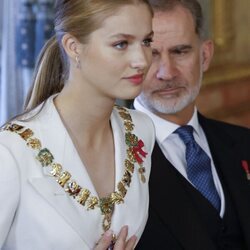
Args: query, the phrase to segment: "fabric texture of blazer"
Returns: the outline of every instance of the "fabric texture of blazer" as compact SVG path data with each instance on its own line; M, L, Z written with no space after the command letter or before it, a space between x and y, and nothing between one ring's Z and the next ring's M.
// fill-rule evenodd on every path
M165 157L161 151L157 143L152 154L152 166L149 184L150 203L149 218L144 232L136 249L151 250L155 249L178 250L216 250L217 248L207 234L193 204L185 193L181 184L177 182L175 176L178 172ZM250 130L248 129L205 118L205 117L199 114L199 121L206 135L207 139L216 168L223 176L223 180L227 186L233 203L237 212L240 224L247 249L250 249L250 181L247 177L247 173L242 166L242 160L250 162Z
M46 167L42 167L40 163L36 158L36 152L27 146L25 141L17 134L9 131L1 131L0 137L0 249L5 250L74 250L92 249L103 233L102 228L103 217L99 208L88 210L67 194L48 171ZM122 226L129 225L129 236L135 234L139 239L146 224L148 213L148 182L151 165L151 155L155 140L153 123L146 115L134 110L129 111L135 125L133 133L145 143L143 148L148 154L144 160L143 165L146 169L146 183L142 182L138 170L138 164L136 163L130 186L122 204L116 205L113 214L111 228L115 233L119 232ZM49 149L56 161L61 164L64 170L69 171L80 186L89 189L94 196L98 196L88 174L59 116L53 103L52 96L45 104L41 112L29 121L21 122L15 122L31 129L37 138L41 140L43 146ZM125 130L123 122L118 113L117 108L112 111L111 119L115 148L115 185L121 180L124 173L124 162L127 157L125 139Z

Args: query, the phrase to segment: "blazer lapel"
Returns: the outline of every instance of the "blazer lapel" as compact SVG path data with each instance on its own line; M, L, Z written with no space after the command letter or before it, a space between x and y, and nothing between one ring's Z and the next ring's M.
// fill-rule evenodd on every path
M185 248L187 250L201 249L206 250L215 250L215 247L208 237L204 230L204 228L201 224L199 219L196 214L193 205L190 200L182 185L178 180L177 175L179 175L176 169L172 166L170 162L166 160L157 143L156 144L153 153L153 160L152 158L153 165L151 170L150 183L150 202L151 206L172 231L179 241ZM200 239L194 241L193 238Z
M233 202L236 208L245 239L249 250L250 248L250 240L249 236L250 232L250 216L249 212L250 204L250 184L246 177L245 173L242 169L240 156L242 148L240 137L238 141L234 140L227 135L224 130L216 128L210 123L210 121L200 115L199 119L204 130L207 138L211 153L213 157L215 165L219 175L221 175L227 186L232 197ZM235 154L231 153L235 151Z
M118 234L122 226L129 225L128 238L134 234L139 238L141 235L143 230L146 223L148 211L148 194L147 183L143 183L140 178L140 176L137 169L138 167L137 163L135 163L135 167L129 187L127 188L127 192L123 203L115 205L114 214L113 212L111 228L114 232L114 233ZM117 190L118 183L122 180L124 174L125 166L125 159L127 159L127 148L125 144L125 133L126 131L122 119L115 108L111 116L111 121L113 133L115 148L115 182L116 184L115 189ZM145 176L147 181L148 180L150 169L150 161L148 156L145 160L142 165L146 168ZM136 131L137 127L135 127L133 132L137 135L139 135L138 131Z
M96 208L92 210L87 210L86 206L82 206L74 199L67 194L61 186L57 183L55 178L50 175L48 168L41 166L43 175L39 178L30 177L29 181L31 184L41 195L63 218L90 248L93 248L93 243L98 241L102 233L102 227L100 222L102 221L100 209ZM69 171L72 175L71 179L76 181L80 186L90 190L92 196L97 196L95 189L81 160L65 127L64 127L59 115L54 106L53 102L50 98L44 108L46 112L40 114L41 116L39 122L37 131L35 131L35 135L39 140L41 138L42 146L48 148L54 157L54 162L61 164L64 170ZM57 139L54 141L55 135Z
M65 221L65 222L71 226L72 230L76 232L83 241L91 248L92 246L89 240L86 236L85 231L86 233L86 225L85 221L81 219L82 216L76 208L76 207L73 203L72 198L66 195L64 191L54 179L49 177L45 178L33 178L29 179L30 184L34 187L37 192L50 204Z
M93 249L93 243L98 241L103 232L102 226L103 216L100 211L99 207L92 210L87 210L87 208L77 203L76 200L69 196L50 174L48 168L39 166L43 170L41 176L35 178L31 177L29 180L31 184L36 190L58 213L64 219L89 247L89 249ZM64 170L69 171L72 175L71 179L76 181L80 186L89 189L92 196L98 196L84 165L79 156L75 147L53 104L48 102L44 108L48 110L41 115L35 134L37 138L41 139L42 146L48 148L54 157L54 162L61 164ZM127 193L124 203L116 206L112 217L112 229L117 234L123 225L130 224L130 231L140 235L146 222L148 205L148 196L146 185L141 182L139 176L138 171L134 171L133 178ZM113 132L115 147L115 159L116 165L115 174L116 184L122 179L124 172L124 161L127 156L126 153L124 131L123 123L117 112L113 112L111 116L111 121ZM128 212L132 203L134 207L133 212ZM57 135L57 140L52 139ZM146 174L148 178L149 171ZM147 163L149 166L149 159Z

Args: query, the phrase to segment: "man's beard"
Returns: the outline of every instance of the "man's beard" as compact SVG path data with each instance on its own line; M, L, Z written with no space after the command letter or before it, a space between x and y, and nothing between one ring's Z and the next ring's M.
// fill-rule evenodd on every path
M159 90L159 87L155 90L151 91L151 96L148 95L143 92L137 97L138 101L145 107L149 110L154 113L173 114L180 112L182 110L195 100L197 96L199 93L201 84L197 84L193 86L188 86L188 84L175 81L170 81L172 82L165 82ZM172 95L170 98L164 97L166 98L157 96L157 91L162 90L170 88L177 88L179 87L184 87L186 92L182 92L179 94Z

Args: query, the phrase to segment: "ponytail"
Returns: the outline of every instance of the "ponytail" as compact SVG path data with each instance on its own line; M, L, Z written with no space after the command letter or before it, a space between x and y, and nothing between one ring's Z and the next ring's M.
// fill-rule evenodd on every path
M34 71L33 80L26 99L24 107L26 111L33 109L36 107L52 95L61 91L64 85L64 79L63 70L64 66L62 60L60 52L60 48L55 35L51 38L50 38L44 46L38 58Z

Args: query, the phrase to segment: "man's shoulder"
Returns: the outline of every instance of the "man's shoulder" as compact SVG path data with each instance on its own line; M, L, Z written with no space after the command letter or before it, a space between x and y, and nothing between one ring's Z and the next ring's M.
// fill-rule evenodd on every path
M239 137L237 138L244 136L243 137L247 136L250 140L250 130L249 128L225 122L209 118L206 117L200 114L199 115L199 121L204 130L213 130L216 134L216 132L220 133L224 133L234 137L235 136Z

